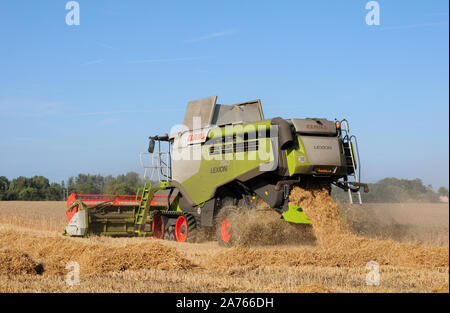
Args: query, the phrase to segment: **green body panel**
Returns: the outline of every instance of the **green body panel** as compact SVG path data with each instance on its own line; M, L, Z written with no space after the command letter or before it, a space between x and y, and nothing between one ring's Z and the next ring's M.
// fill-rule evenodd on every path
M236 144L247 142L249 146L258 146L259 150L238 152L233 152L233 142L210 144L207 141L202 147L202 158L199 171L181 184L192 200L195 204L200 204L212 198L216 188L223 185L252 170L257 170L260 165L274 161L274 153L261 153L260 150L273 151L271 140L269 137L263 138L245 140L238 136L234 139ZM210 139L235 135L244 134L249 124L243 126L243 131L238 131L225 128L216 131L209 137ZM266 130L270 128L270 120L250 124L258 129L259 128ZM212 148L215 149L221 149L219 153L214 155L210 154ZM260 159L260 153L264 155Z
M284 219L286 221L294 223L309 224L311 223L309 219L306 216L302 209L298 206L297 205L289 204L289 208L288 211L284 212L282 215Z
M176 204L174 200L174 202L171 209L175 211L183 213L181 212L183 212L180 207L179 204L178 198L176 201Z
M304 146L300 136L297 136L297 142L290 148L286 150L286 155L288 166L289 172L290 177L295 174L300 174L308 172L310 168L308 157Z

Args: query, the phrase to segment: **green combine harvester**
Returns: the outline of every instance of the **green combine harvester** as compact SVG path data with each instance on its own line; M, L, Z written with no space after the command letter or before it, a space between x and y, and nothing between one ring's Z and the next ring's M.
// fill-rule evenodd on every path
M148 179L139 195L69 195L66 214L69 221L64 233L71 236L107 235L114 236L152 236L156 239L186 241L195 228L216 228L219 244L230 245L233 241L233 226L229 217L232 212L255 209L261 199L282 216L286 221L294 223L310 223L301 208L289 203L289 195L294 186L306 183L316 183L327 186L331 192L332 184L349 192L350 203L361 203L360 188L368 192L367 185L359 182L360 172L359 155L356 137L349 134L348 121L331 121L321 118L285 119L279 118L265 119L260 100L233 105L216 104L217 97L210 97L190 102L187 107L184 122L180 131L170 135L150 137L148 152L140 154L142 164L145 169L144 177ZM150 165L144 164L145 157L152 161Z

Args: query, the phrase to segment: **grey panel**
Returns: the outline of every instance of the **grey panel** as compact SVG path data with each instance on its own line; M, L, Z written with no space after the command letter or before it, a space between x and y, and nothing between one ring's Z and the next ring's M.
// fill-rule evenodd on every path
M310 134L332 135L336 135L336 126L334 122L325 119L321 119L317 118L318 119L305 118L307 119L291 119L297 133Z
M202 147L201 143L189 144L188 138L196 131L188 131L174 137L172 147L172 179L177 182L182 183L187 179L196 174L197 174L200 169L201 162L202 156ZM209 127L204 129L205 132L209 131Z
M186 111L183 125L185 125L189 130L193 130L195 126L195 129L202 128L211 124L217 99L217 96L210 97L201 99L189 102ZM194 118L198 118L200 123L198 125L193 125Z
M252 101L234 105L227 105L217 104L214 113L212 120L212 124L219 125L224 125L241 122L248 123L260 121L264 119L261 105L260 100Z
M334 166L341 166L342 162L338 138L336 137L329 137L307 136L301 136L301 138L305 147L309 162L313 166L317 165Z
M84 236L86 232L87 228L86 217L86 212L83 210L76 213L75 213L68 224L65 229L66 233L71 236Z
M201 158L198 159L193 157L181 159L172 159L172 179L181 183L188 179L199 172L201 163ZM197 155L201 155L202 151L202 147L200 143L181 148L185 154L190 156Z
M287 148L292 144L293 140L293 134L289 123L285 120L281 118L277 117L278 118L273 118L271 122L272 125L276 125L278 128L278 137L280 148L283 150Z

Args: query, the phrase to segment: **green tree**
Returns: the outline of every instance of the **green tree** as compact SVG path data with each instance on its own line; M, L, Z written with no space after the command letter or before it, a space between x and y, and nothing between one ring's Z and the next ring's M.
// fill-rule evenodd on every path
M38 190L44 190L50 186L49 181L48 179L42 176L34 176L29 180L29 184L30 186L35 188Z
M438 191L438 195L441 196L447 196L448 198L449 194L449 190L448 189L444 187L440 187Z
M8 190L6 194L6 200L17 200L32 201L45 200L47 199L48 189L50 188L50 184L48 179L42 176L36 176L29 178L21 176L10 182Z
M74 179L73 177L69 177L68 179L67 186L69 188L71 188L74 184Z
M6 195L6 200L22 200L20 195L21 191L23 196L27 196L25 197L29 198L29 196L26 192L22 192L25 189L30 187L30 182L28 178L21 176L19 176L11 181L9 185L9 188Z
M10 182L9 181L5 176L0 176L0 201L2 200L6 200L7 190L8 192Z
M108 194L112 194L116 195L120 194L125 195L132 195L136 194L137 189L129 184L124 182L120 183L121 182L111 182L105 186L105 193Z
M25 187L19 191L18 196L19 200L28 201L32 201L45 200L41 198L37 189L33 187Z
M74 184L69 190L69 195L70 193L85 194L99 194L101 193L101 189L96 186L89 184Z
M59 184L55 183L53 183L46 189L45 194L45 200L52 201L59 201L63 200L63 193L62 195L63 186Z
M425 186L421 179L414 179L412 180L391 178L385 178L373 184L369 184L370 193L361 193L363 202L398 202L439 202L439 195L433 191L432 186ZM348 194L337 188L333 188L332 196L339 202L348 202Z

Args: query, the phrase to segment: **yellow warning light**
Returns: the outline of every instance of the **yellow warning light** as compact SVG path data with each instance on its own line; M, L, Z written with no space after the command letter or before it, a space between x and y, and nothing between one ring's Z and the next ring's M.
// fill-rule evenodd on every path
M265 193L266 197L268 194L268 192L266 190Z
M330 173L334 172L330 169L324 168L316 168L316 170L315 168L316 172L321 173Z

